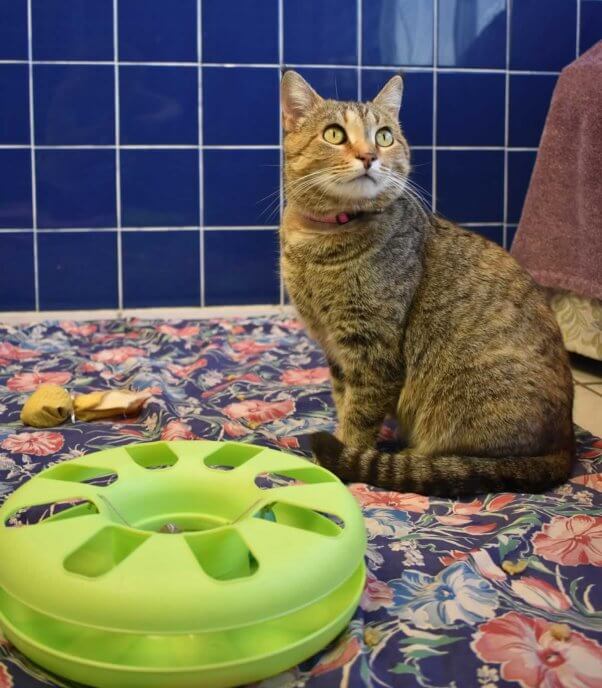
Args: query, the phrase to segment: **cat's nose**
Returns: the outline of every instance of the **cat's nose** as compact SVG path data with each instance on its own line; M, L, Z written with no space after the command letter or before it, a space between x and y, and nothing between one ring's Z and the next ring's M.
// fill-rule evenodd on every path
M362 161L365 169L368 170L376 159L377 157L375 153L369 152L357 153L356 158Z

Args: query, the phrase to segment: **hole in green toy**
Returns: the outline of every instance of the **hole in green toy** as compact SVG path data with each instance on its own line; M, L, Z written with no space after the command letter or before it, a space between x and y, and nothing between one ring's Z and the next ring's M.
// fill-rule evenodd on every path
M133 481L125 489L117 490L110 494L110 500L105 500L115 517L111 519L145 531L161 532L164 526L171 523L182 532L204 531L229 525L250 508L254 494L234 489L225 490L214 484L213 476L207 476L207 472L198 471L192 476L183 476L174 471L163 472L155 479L137 482Z
M328 536L337 536L345 526L344 522L335 515L281 502L275 502L265 506L253 516L256 518Z
M259 453L263 451L263 447L251 445L228 443L224 443L221 447L204 459L204 462L207 467L220 470L231 470L240 466Z
M106 487L114 483L118 477L117 473L105 468L99 468L86 466L65 462L45 472L44 477L48 479L89 484L99 487Z
M88 515L98 514L97 506L88 500L77 498L65 500L23 507L10 514L3 524L7 527L19 527L30 526L49 521L55 521Z
M327 472L314 467L302 468L286 470L278 472L264 472L257 475L255 479L255 484L261 489L269 489L287 486L327 483L337 481L334 477Z
M141 522L136 522L135 527L141 529L166 534L173 534L204 531L210 530L221 527L228 524L228 520L221 517L205 514L162 514L158 516L153 516Z
M236 530L230 529L224 529L218 532L193 535L187 535L185 539L197 561L206 574L215 579L225 581L248 577L254 574L258 567L258 563L248 546Z
M145 542L149 535L143 533L130 531L125 528L116 526L109 526L104 528L66 558L64 564L65 569L70 572L93 578L105 574L131 555L137 548Z
M177 463L178 459L177 455L172 451L166 443L153 443L149 444L134 445L125 448L126 451L137 464L144 468L152 470L169 468Z

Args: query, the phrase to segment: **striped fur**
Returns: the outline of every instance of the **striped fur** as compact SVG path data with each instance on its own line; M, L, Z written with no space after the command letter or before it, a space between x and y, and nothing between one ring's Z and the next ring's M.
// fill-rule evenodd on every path
M428 456L417 454L414 450L408 449L393 453L386 453L371 449L362 451L347 447L334 436L324 431L312 435L312 450L322 466L336 473L343 480L371 483L386 489L445 497L456 497L485 492L543 492L551 486L565 480L571 464L571 453L560 451L542 456L516 457Z
M402 91L399 77L393 78L373 103L342 103L322 100L298 75L286 74L282 84L285 130L285 188L288 200L281 227L281 266L287 289L310 333L322 345L330 367L339 425L336 438L317 436L313 446L318 460L346 480L362 480L391 489L442 495L455 495L502 490L539 492L567 479L574 452L571 374L559 330L542 291L507 253L492 243L426 211L405 186L410 167L409 149L396 118ZM387 415L396 416L409 448L397 454L380 454L374 448L379 428ZM344 226L322 226L307 218L307 213L327 213L359 212L358 217ZM354 179L360 169L357 156L369 150L379 161L372 181ZM322 130L335 122L350 134L345 145L335 146L323 141ZM391 147L380 149L374 144L374 131L388 125L396 139Z

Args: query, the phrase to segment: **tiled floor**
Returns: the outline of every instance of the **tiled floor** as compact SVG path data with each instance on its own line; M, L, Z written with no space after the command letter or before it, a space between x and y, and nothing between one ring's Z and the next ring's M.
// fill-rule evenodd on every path
M575 385L574 422L596 435L602 436L602 362L571 354L571 363Z

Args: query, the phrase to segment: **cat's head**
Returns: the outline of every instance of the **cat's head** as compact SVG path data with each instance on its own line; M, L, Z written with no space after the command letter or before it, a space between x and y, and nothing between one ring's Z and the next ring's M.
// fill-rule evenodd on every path
M381 209L404 193L410 168L409 148L398 123L403 87L403 80L397 75L390 79L373 101L365 103L343 102L321 98L311 86L295 71L287 71L283 76L281 88L285 160L285 186L287 202L307 211L322 213Z

